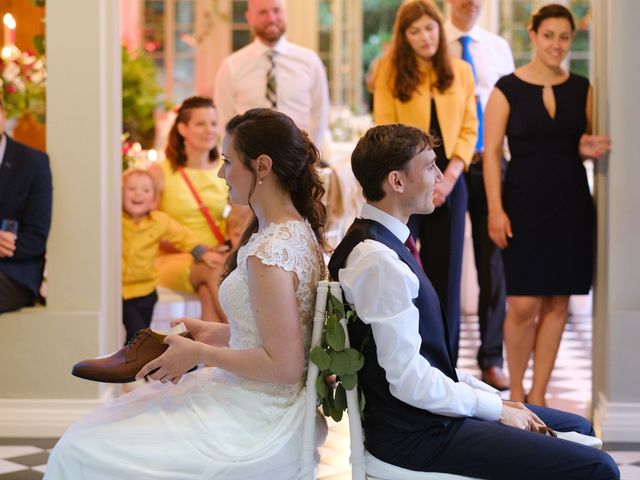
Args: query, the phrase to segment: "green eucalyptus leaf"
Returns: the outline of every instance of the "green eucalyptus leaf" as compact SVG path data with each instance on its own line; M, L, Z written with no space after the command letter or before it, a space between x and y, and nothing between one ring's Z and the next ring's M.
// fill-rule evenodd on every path
M327 396L329 397L325 397L322 401L322 406L323 414L327 417L329 417L333 415L333 405L332 396Z
M334 315L328 315L326 321L325 325L325 329L326 333L332 332L336 330L339 325L337 319Z
M364 357L361 353L356 350L352 348L348 348L344 350L349 359L349 366L346 373L350 374L354 374L358 372L362 368L364 364Z
M346 392L345 388L339 383L335 390L334 404L336 409L343 411L347 409L347 405Z
M331 361L330 370L338 376L341 376L347 373L349 365L349 358L347 354L343 351L334 351L330 352Z
M330 329L328 324L327 326L326 339L327 344L335 351L340 351L344 350L346 341L345 333L343 328L339 323L335 322L335 326ZM339 374L338 372L334 371L334 373Z
M318 346L312 349L309 354L309 358L312 362L318 366L319 370L325 370L329 368L331 359L329 355L323 348Z
M364 410L366 402L364 394L362 390L358 388L358 393L359 405L360 415L363 416L364 414Z
M339 409L334 405L332 410L331 417L335 422L340 422L343 416L344 410Z
M334 316L335 303L334 301L335 297L334 296L330 294L327 301L327 315L330 316Z
M324 376L320 375L321 376L318 376L316 380L316 384L317 396L322 399L323 399L327 396L328 392L328 388L324 379Z
M340 381L342 386L347 390L352 390L357 384L357 375L355 374L345 374L341 376L340 377Z
M36 51L40 54L45 54L45 36L42 34L38 34L33 37L33 44Z
M339 301L335 296L331 295L330 303L331 303L332 310L332 314L335 315L338 320L339 320L345 317L345 309L344 304Z

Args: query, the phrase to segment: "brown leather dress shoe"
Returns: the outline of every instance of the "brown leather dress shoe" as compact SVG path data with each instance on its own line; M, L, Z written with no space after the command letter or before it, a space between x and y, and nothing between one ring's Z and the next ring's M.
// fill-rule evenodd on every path
M77 377L93 381L108 383L126 383L134 381L136 375L142 367L165 352L169 346L163 342L166 336L147 329L143 329L123 348L107 357L85 360L74 365L71 374ZM179 335L192 339L190 332L184 332ZM195 365L189 372L197 367Z
M486 383L496 389L500 391L509 390L509 382L504 373L502 368L497 366L493 366L483 370L482 375L482 381Z

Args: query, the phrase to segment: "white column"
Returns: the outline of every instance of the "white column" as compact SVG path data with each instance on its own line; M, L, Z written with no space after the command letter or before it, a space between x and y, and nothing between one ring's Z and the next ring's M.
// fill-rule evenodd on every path
M593 80L596 90L596 132L611 135L613 148L608 158L596 164L596 193L598 216L598 241L593 340L594 348L593 396L594 402L594 422L605 441L640 442L640 355L637 350L640 337L640 255L638 248L640 241L640 191L638 184L640 177L640 165L638 161L637 126L640 109L640 93L637 88L637 80L640 75L640 58L637 49L640 44L640 33L635 24L640 14L640 3L635 0L593 0L594 40L594 72Z
M59 435L68 423L96 403L105 392L97 383L80 380L70 375L71 366L77 361L114 350L118 345L121 320L120 280L120 204L121 60L119 30L119 2L111 0L52 0L47 4L47 142L54 183L53 223L47 251L49 293L47 306L24 310L1 317L3 341L0 377L0 433L11 436Z

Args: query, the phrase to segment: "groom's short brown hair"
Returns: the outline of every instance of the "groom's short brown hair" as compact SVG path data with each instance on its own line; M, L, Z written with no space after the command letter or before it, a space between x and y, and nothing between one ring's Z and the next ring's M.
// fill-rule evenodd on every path
M389 124L370 128L358 142L351 156L351 162L353 173L362 187L365 198L371 201L378 201L385 197L382 187L383 181L392 170L404 170L411 159L426 149L432 149L436 144L436 139L429 134L417 128L400 124Z

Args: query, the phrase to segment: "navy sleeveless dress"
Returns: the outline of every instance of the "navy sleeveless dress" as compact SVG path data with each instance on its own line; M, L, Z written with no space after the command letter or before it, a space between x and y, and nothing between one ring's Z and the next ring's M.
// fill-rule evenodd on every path
M584 166L578 152L579 139L586 129L586 116L585 112L589 83L586 78L573 74L564 82L553 87L556 103L556 116L552 119L542 102L543 86L528 83L511 74L500 79L495 86L505 95L510 107L506 133L511 154L511 160L507 168L503 196L504 208L511 221L513 234L503 255L508 295L526 295L537 296L587 294L592 282L593 265L595 212Z

